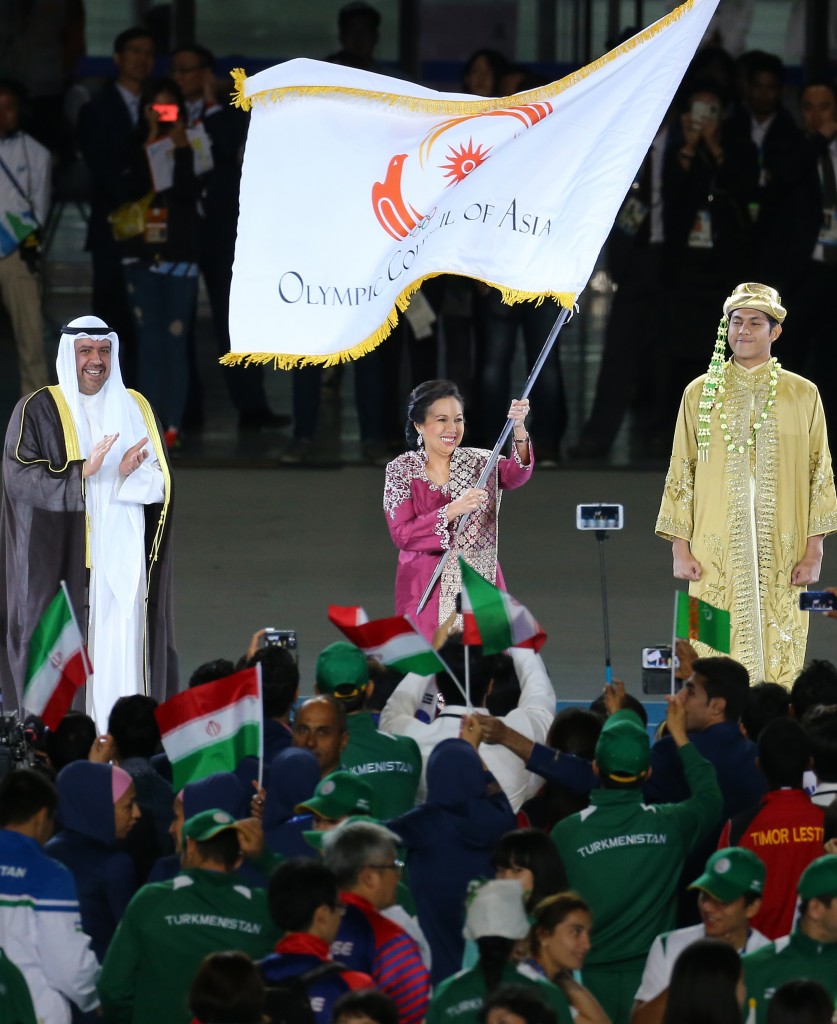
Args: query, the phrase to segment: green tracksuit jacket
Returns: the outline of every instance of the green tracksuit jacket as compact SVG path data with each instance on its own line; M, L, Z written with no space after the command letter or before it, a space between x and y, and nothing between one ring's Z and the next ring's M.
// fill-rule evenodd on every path
M204 957L214 951L240 950L257 959L271 952L280 934L269 917L266 890L246 888L235 874L190 868L170 881L145 885L131 900L106 954L98 986L104 1017L109 1024L189 1024L191 1017L187 1002L190 985Z
M722 799L714 767L700 755L690 743L678 750L692 795L688 800L676 804L644 805L640 789L620 790L602 788L592 791L590 807L557 823L551 834L564 863L570 887L589 903L593 920L592 947L585 963L585 969L646 957L655 936L675 927L676 891L685 858L694 843L718 825L722 812Z
M837 999L837 942L825 944L814 941L798 929L790 935L782 938L742 958L748 1002L744 1010L747 1016L754 999L756 1012L755 1024L766 1024L768 1005L776 989L789 980L800 978L806 978L821 982L833 999Z
M484 976L478 966L460 972L445 980L438 988L431 1001L424 1024L477 1024L477 1014L486 995ZM511 963L504 968L500 986L514 985L534 988L546 1004L558 1014L558 1024L573 1024L569 1006L563 992L554 984L518 970Z
M361 777L373 788L373 816L385 820L400 815L413 808L422 770L422 756L415 740L382 732L377 729L372 715L365 712L358 712L348 715L348 743L341 756L341 767Z

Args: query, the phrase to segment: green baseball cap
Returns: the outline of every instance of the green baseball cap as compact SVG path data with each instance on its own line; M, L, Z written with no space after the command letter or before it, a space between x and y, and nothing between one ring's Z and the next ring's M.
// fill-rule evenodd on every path
M729 903L749 894L762 895L766 873L765 865L757 855L748 849L737 847L730 847L718 850L706 862L703 874L690 885L688 889L701 889L722 903Z
M837 896L837 855L829 854L821 857L809 864L800 877L797 890L800 898L804 900L830 896Z
M349 771L336 771L324 777L317 786L313 796L308 800L297 805L295 809L296 814L309 811L325 818L334 819L342 818L352 814L371 814L373 793L370 785L360 777Z
M199 842L210 839L222 831L229 829L241 830L239 823L227 812L217 808L204 810L186 820L182 827L182 838L190 838Z
M322 850L324 837L331 832L353 822L362 822L376 824L380 824L380 820L367 815L353 815L338 824L335 829L319 830L305 830L302 834L304 839L313 847L318 850Z
M338 641L325 648L318 657L316 665L315 676L317 687L320 693L331 695L339 699L352 699L365 689L369 681L369 671L366 657L358 647L348 642Z
M627 781L641 777L647 770L650 762L650 739L637 713L624 709L609 716L605 722L595 748L595 759L601 774L618 780Z

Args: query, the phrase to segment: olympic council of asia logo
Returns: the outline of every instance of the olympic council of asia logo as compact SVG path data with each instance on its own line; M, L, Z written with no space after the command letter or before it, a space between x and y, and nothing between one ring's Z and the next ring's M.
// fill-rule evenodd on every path
M538 102L521 106L461 116L445 120L429 131L418 148L418 165L424 173L441 171L447 188L457 185L489 159L493 146L474 140L472 135L449 144L440 163L431 164L431 153L437 141L446 133L476 119L491 118L510 118L518 122L511 126L516 134L522 125L524 130L532 127L553 112L552 103ZM391 157L383 182L374 182L371 191L371 201L376 218L383 230L399 242L403 240L433 214L423 214L406 198L403 177L409 154L403 153Z
M206 733L211 737L217 737L221 732L221 724L215 720L210 719L207 723L206 728Z

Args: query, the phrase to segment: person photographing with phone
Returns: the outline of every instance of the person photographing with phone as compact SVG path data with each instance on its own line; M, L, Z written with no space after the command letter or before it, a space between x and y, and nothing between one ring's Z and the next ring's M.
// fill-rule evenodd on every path
M159 414L165 428L165 438L168 448L178 448L188 385L187 343L197 295L201 181L195 170L195 154L187 134L187 120L182 93L174 80L158 79L148 83L142 92L139 121L122 153L120 183L123 204L111 213L110 222L121 249L121 258L138 341L138 385Z

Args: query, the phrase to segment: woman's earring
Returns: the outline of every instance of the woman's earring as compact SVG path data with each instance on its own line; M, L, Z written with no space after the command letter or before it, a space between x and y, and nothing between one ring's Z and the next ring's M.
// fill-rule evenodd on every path
M423 434L420 432L418 432L417 437L417 444L420 449L423 445L424 441L423 440Z

